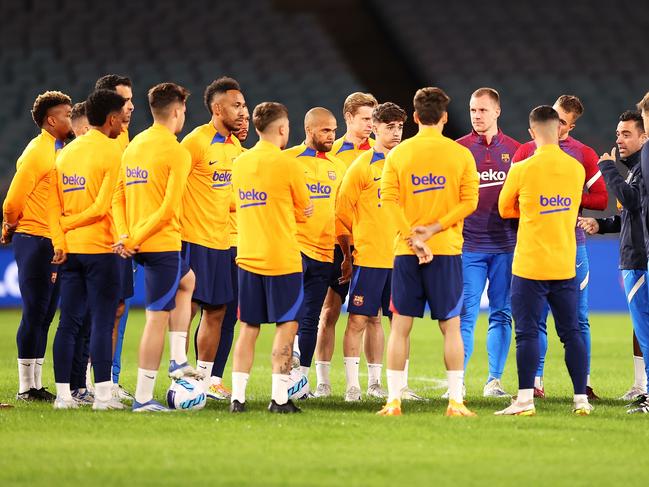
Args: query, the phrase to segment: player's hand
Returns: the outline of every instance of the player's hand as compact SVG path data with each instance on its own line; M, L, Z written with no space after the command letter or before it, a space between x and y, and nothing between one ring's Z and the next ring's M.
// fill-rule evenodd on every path
M54 251L54 255L52 260L51 263L56 265L60 265L66 262L67 260L67 255L65 251L61 249L55 249Z
M433 260L433 256L432 252L425 242L416 237L410 237L408 240L408 244L418 258L419 260L419 264L425 264L429 263Z
M617 160L616 159L616 149L615 147L609 152L611 153L606 153L606 152L600 156L599 160L602 161L608 160L613 161Z
M304 216L308 218L312 216L314 211L314 207L313 203L310 203L304 210Z
M434 224L428 225L417 226L412 229L412 236L424 242L431 238L434 235L440 232L443 229L439 223L435 222Z
M3 221L2 226L2 233L0 239L0 243L5 244L5 245L10 243L17 227L18 223L13 224Z
M590 235L596 234L599 230L599 225L596 219L588 217L578 217L577 223L578 227L582 228L584 231Z
M343 284L348 282L351 280L352 270L352 265L350 257L345 256L341 264L341 276L338 280L338 284Z

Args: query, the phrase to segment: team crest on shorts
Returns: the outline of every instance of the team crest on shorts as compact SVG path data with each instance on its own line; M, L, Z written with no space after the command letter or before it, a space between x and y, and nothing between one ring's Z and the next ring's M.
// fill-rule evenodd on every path
M364 302L364 296L360 295L353 295L353 302L354 306L362 306Z
M501 161L506 163L510 162L510 154L508 153L504 153L502 154L501 155Z
M335 171L328 171L328 176L330 180L335 181L336 179L336 175Z

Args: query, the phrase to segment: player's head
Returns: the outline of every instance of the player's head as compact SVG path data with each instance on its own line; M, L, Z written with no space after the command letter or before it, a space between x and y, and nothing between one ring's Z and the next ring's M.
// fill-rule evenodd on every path
M390 150L400 143L402 136L404 124L407 118L406 112L396 104L391 102L386 102L375 107L372 112L373 131L375 135L377 143L388 150Z
M103 89L99 89L90 94L85 102L86 113L89 122L91 126L101 129L109 138L116 138L121 132L123 123L125 99L115 91Z
M492 88L486 87L477 89L471 96L470 101L470 117L472 126L475 132L479 134L485 134L492 133L497 130L497 121L501 112L500 103L500 97L498 91Z
M335 138L337 123L333 113L328 109L321 107L314 107L306 113L304 122L306 138L305 142L307 146L320 152L327 152L331 151Z
M554 144L558 144L560 127L560 117L558 113L553 107L546 105L536 107L532 110L529 116L529 132L531 136L537 143L537 145Z
M435 87L426 87L418 90L415 95L413 100L414 110L414 119L417 124L425 126L432 126L440 124L445 125L448 119L447 107L451 99L441 88Z
M127 77L114 74L109 74L98 79L95 84L95 90L104 89L115 91L126 100L124 106L123 128L127 129L131 119L132 113L134 109L132 89L132 81Z
M343 107L343 113L348 133L352 136L362 139L367 139L372 131L372 111L378 104L377 100L372 94L359 92L356 92L349 95L345 100Z
M637 105L637 109L641 113L643 120L645 131L649 133L649 92L647 92Z
M618 124L616 130L616 143L621 158L627 158L640 150L647 139L642 116L639 111L633 111L629 110L624 112L620 115Z
M236 131L240 128L244 121L245 116L248 112L247 106L239 84L235 79L228 77L222 77L213 81L206 89L204 95L204 103L213 118L220 120L224 126L230 133Z
M249 133L250 121L250 115L247 109L245 114L243 122L241 126L238 130L233 132L233 133L242 144L247 138Z
M188 90L181 86L174 83L167 82L153 86L149 91L147 96L149 105L154 121L163 123L172 129L175 135L182 130L185 121L186 101L190 94Z
M90 127L86 113L85 106L85 102L78 102L72 107L71 114L71 124L75 137L78 137L87 133Z
M59 140L63 140L69 137L72 131L71 122L72 101L68 95L58 91L48 91L37 96L31 111L32 117L38 127L46 130Z
M560 119L560 132L559 139L563 140L568 137L571 130L574 129L577 119L584 113L584 107L581 101L577 96L571 95L561 95L552 106L559 115Z
M288 110L283 104L274 102L263 102L255 107L253 113L253 124L260 139L269 141L282 148L286 147L289 137L289 125Z

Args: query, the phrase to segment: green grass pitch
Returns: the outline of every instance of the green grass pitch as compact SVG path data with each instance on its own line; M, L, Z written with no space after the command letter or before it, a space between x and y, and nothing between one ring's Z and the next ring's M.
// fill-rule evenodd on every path
M427 319L416 321L412 338L410 386L432 400L424 403L405 403L403 418L385 418L374 415L382 403L372 400L350 405L343 402L344 376L341 353L341 338L346 314L339 320L336 352L332 363L333 399L301 401L302 415L274 416L265 411L270 395L270 348L273 326L263 327L248 390L248 414L230 415L227 403L210 401L202 412L161 415L135 415L127 411L95 412L88 408L75 411L54 411L49 404L16 403L14 397L17 387L15 333L20 314L17 310L0 312L0 401L14 403L15 408L0 410L0 486L135 485L340 486L417 485L622 485L640 482L645 473L645 440L649 440L648 416L627 414L618 397L632 384L633 370L631 355L631 326L627 315L591 315L593 343L592 383L603 399L589 417L571 416L571 388L556 333L551 333L546 372L546 400L537 400L537 417L493 417L493 412L504 405L504 400L482 399L482 387L486 378L486 316L480 315L475 350L467 375L468 405L480 415L476 418L444 418L445 402L439 398L445 387L441 336L436 324ZM136 351L144 320L143 311L132 311L125 341L122 384L134 391L136 375ZM513 343L503 381L508 391L516 390L515 349ZM48 354L43 383L53 389L52 360ZM160 373L155 395L162 400L169 381ZM228 364L225 383L230 384ZM53 325L48 352L54 335Z

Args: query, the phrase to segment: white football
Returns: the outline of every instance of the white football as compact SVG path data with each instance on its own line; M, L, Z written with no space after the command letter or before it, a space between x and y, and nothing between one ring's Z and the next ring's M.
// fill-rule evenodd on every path
M195 379L186 377L179 379L174 379L171 384L167 392L167 404L170 409L187 410L200 410L206 405L206 396L199 381Z
M289 399L306 399L310 391L308 379L299 369L293 368L289 375L289 380L288 393Z

